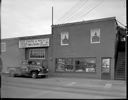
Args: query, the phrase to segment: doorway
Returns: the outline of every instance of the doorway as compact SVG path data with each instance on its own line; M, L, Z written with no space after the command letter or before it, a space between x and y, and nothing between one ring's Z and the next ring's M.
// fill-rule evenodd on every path
M107 80L111 79L111 58L109 57L102 57L101 60L101 79L103 79Z

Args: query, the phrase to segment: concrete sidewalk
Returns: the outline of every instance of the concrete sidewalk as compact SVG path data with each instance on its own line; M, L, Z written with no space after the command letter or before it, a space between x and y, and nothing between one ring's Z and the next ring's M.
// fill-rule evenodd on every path
M10 89L11 88L12 90L14 85L16 89L22 87L22 90L24 86L25 90L26 88L36 90L34 89L41 91L48 90L46 91L51 91L50 93L54 93L52 91L57 92L55 93L60 93L62 94L63 92L71 94L69 93L72 93L78 95L91 95L88 97L92 98L90 97L94 96L110 98L112 97L119 98L126 98L126 81L106 80L92 79L78 78L60 77L56 77L40 78L36 79L21 77L9 77L6 75L2 75L2 82L3 86L6 85L11 85ZM19 91L19 89L16 90ZM16 86L17 84L17 88ZM22 86L23 84L23 87Z
M79 78L59 77L47 77L49 78L44 78L34 79L37 81L33 81L32 77L31 79L30 77L29 82L33 83L34 84L47 84L51 85L64 86L71 86L80 87L82 88L87 86L90 87L94 87L101 88L99 87L104 88L114 88L119 89L124 88L122 89L126 88L126 81L118 80L105 80L95 79ZM2 74L2 76L8 77L8 74ZM22 78L22 80L26 80L26 78Z

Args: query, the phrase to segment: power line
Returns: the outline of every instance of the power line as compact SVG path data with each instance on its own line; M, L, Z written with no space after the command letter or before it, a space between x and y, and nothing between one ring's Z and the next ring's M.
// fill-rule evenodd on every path
M69 10L61 17L56 21L60 21L64 20L71 15L72 15L72 13L76 12L77 8L78 10L80 6L81 7L85 1L84 0L80 0Z
M87 12L86 13L81 15L82 16L78 16L80 17L84 16L84 17L92 11L98 7L104 2L102 1L99 3Z
M95 8L102 4L101 3L103 3L103 1L102 1L95 6L90 10L88 12L84 13L85 11L84 11L85 9L82 9L82 11L77 12L81 14L78 14L78 16L77 15L75 16L76 18L79 18L83 16L86 16L88 13L90 13L92 10L94 10ZM71 18L73 19L72 17L75 17L73 16L67 19L67 21L70 20ZM85 6L84 7L85 7ZM87 8L86 8L87 9ZM81 15L82 14L82 15Z
M120 24L126 28L128 28L126 26L116 19L116 21L120 23Z
M63 21L65 21L72 18L73 17L81 11L81 9L85 8L85 4L87 4L88 0L85 2L84 2L82 6L70 16L68 17L66 17L68 18Z

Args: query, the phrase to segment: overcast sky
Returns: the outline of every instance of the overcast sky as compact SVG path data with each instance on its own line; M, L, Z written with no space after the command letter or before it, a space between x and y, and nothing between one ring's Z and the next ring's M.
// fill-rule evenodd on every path
M40 35L47 34L51 34L52 14L52 5L54 8L54 24L59 24L75 22L86 20L91 20L109 17L116 17L116 19L124 25L126 26L126 0L2 0L1 9L1 37L4 38L20 37L25 36Z

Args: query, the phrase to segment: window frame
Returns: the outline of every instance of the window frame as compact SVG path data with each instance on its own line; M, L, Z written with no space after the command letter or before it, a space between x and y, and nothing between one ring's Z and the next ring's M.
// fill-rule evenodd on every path
M33 49L29 49L29 59L41 59L45 60L46 58L46 49L42 48L32 48ZM43 50L44 57L40 58L35 58L37 57L33 58L35 57L30 57L31 54L30 54L32 50L39 50L40 49L40 51ZM36 51L36 53L37 53L37 52Z

